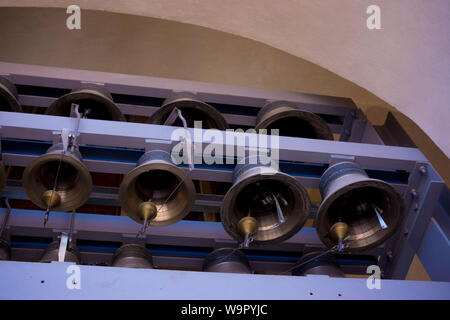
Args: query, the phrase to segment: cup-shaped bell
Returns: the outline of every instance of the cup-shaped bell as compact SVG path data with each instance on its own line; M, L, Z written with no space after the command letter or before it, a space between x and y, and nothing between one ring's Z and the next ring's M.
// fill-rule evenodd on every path
M49 206L52 211L70 211L76 209L85 203L89 197L92 187L92 179L88 170L81 160L81 155L77 149L73 151L67 150L62 156L63 150L63 144L55 144L47 150L45 154L33 160L26 168L23 175L23 184L24 190L31 201L39 207L46 210Z
M163 102L162 106L149 118L148 123L162 125L183 126L182 120L177 115L172 113L175 108L179 109L186 121L187 127L194 128L194 121L202 121L202 129L215 129L224 130L228 128L228 125L224 117L215 108L203 101L194 94L189 92L178 92L173 94Z
M14 84L8 79L6 77L0 76L0 111L21 112L23 111L18 101L18 93L16 88Z
M338 244L341 239L346 245L345 251L360 251L373 248L384 242L392 236L400 226L404 216L404 202L402 197L396 189L384 181L369 178L365 171L353 162L341 162L329 167L322 176L319 187L322 197L322 201L318 211L315 223L317 232L320 238L326 246L331 247Z
M84 115L88 119L108 120L119 121L126 121L126 118L113 101L111 94L102 86L94 84L82 84L79 89L74 89L69 93L62 96L53 102L46 111L46 114L58 116L71 116L71 107L73 103L79 105L79 113Z
M303 255L297 262L298 267L292 270L292 275L300 276L311 275L327 275L331 277L345 277L344 273L337 261L333 256L329 254L323 255L323 252L310 252Z
M258 113L256 121L256 129L267 129L269 135L271 129L279 129L279 136L288 136L292 137L316 139L333 140L333 135L331 129L321 117L313 113L300 109L291 103L284 101L274 101L265 105Z
M39 262L46 262L48 263L54 261L59 261L59 253L60 241L54 241L48 245L43 254ZM68 242L64 258L64 262L73 262L77 264L81 264L81 256L79 251L75 245L70 242Z
M164 151L155 150L147 152L138 160L137 167L128 173L121 184L119 192L120 201L122 208L126 214L137 222L143 224L147 221L148 225L153 226L165 226L176 222L182 219L190 212L195 200L195 188L192 181L183 170L173 164L170 154Z
M237 250L232 248L221 248L215 250L208 254L204 261L203 265L202 270L206 272L212 272L235 273L251 274L252 270L248 261L245 255L241 250Z
M148 250L144 246L136 244L127 244L122 246L116 250L113 256L111 265L116 267L139 268L153 268L152 257Z
M268 164L263 164L255 157L245 158L243 163L236 165L233 175L233 184L224 198L220 212L222 224L230 236L241 243L246 243L246 234L253 239L252 244L258 246L269 245L283 241L291 237L302 228L309 214L310 208L310 199L306 190L298 180L293 177L274 169Z

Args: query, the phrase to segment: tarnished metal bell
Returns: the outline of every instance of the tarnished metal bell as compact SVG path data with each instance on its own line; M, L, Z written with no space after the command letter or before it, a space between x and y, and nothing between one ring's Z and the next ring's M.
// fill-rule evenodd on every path
M84 117L90 119L108 120L119 121L126 121L126 118L113 101L111 94L102 86L94 84L82 84L79 89L76 89L69 93L64 95L53 102L47 109L45 113L49 115L62 116L70 116L72 103L79 105L79 109L80 114L84 114Z
M255 129L267 129L269 135L271 129L279 129L279 136L287 136L303 138L333 140L333 135L331 129L323 119L315 114L301 109L290 102L282 101L274 101L267 104L258 112Z
M236 165L233 175L233 184L225 196L222 205L220 213L222 223L226 231L235 239L242 243L245 242L246 234L253 239L253 244L257 246L274 244L290 238L302 228L309 214L310 208L310 201L308 193L298 180L290 176L261 163L258 159L252 157L244 159L244 163Z
M317 232L320 238L326 246L331 247L338 244L340 239L345 245L345 251L360 251L373 248L383 243L395 233L402 223L404 216L404 202L402 197L396 189L384 181L369 178L365 171L353 162L342 162L329 167L322 176L319 187L322 197L322 201L318 211L315 223Z
M329 254L323 255L323 252L310 252L303 255L297 262L298 267L292 271L292 275L302 276L309 275L327 275L331 277L345 277L345 274L336 260L333 256Z
M59 255L58 257L60 242L58 241L54 241L48 245L43 254L39 262L46 262L48 263L54 261L59 261ZM78 249L72 242L68 242L64 258L64 262L73 262L77 264L81 264L81 257L80 253Z
M154 150L146 153L138 160L137 167L127 174L120 186L119 195L122 208L127 215L139 223L143 224L147 220L148 225L153 226L165 226L176 222L182 219L190 212L195 200L195 188L191 179L186 175L184 171L173 164L170 154L164 151Z
M47 150L45 154L33 160L26 168L23 175L23 184L24 190L31 201L39 207L46 210L49 206L52 211L70 211L76 209L85 203L89 197L92 187L92 178L87 168L81 161L81 155L76 148L73 152L68 149L62 157L63 144L55 144ZM56 188L54 189L55 179L56 181Z
M162 106L150 117L148 122L152 124L179 126L183 126L182 120L171 113L176 108L180 110L187 123L187 127L194 128L194 121L202 121L202 129L215 129L224 130L228 128L228 125L224 117L216 109L200 99L195 94L188 92L179 92L172 95L164 101Z
M113 256L111 265L116 267L137 268L153 268L152 257L148 250L144 246L136 244L127 244L122 246L116 250Z
M16 88L14 84L6 77L0 76L0 111L21 112L23 111L18 101L18 93Z
M203 265L202 270L206 272L215 272L234 273L238 273L249 274L253 273L249 263L245 255L241 250L237 250L232 248L221 248L215 250L208 254L204 261Z

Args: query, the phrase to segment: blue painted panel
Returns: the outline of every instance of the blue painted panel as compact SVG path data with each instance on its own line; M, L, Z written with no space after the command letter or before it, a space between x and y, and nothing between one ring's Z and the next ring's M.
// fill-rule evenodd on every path
M434 218L432 218L429 225L422 242L422 244L418 252L418 255L428 274L433 281L446 281L450 282L450 245L449 240Z

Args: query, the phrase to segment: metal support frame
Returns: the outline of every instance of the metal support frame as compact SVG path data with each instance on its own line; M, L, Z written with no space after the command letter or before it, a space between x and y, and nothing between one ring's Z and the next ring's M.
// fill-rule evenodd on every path
M0 267L4 281L0 281L0 299L144 299L205 300L215 299L226 300L282 300L315 299L340 300L353 299L363 300L386 299L450 299L450 283L436 282L381 280L379 289L368 289L366 279L331 278L327 276L288 276L254 275L162 270L121 268L117 267L80 266L77 271L72 263L54 262L50 264L0 261ZM225 310L216 310L218 314L225 313Z
M387 146L382 138L387 133L371 125L350 99L218 85L187 81L15 64L0 62L0 73L7 74L18 87L20 103L47 108L58 96L85 81L101 83L110 91L122 112L133 115L151 115L172 91L192 91L221 111L229 123L235 126L254 126L256 113L269 100L287 100L306 110L323 116L335 133L340 135L340 142L286 137L280 137L280 169L298 179L307 188L317 188L322 174L337 158L350 158L364 168L369 176L389 182L403 194L407 205L407 215L401 230L388 243L367 254L380 259L379 263L387 278L403 279L415 254L436 222L432 217L444 184L442 180L419 150L411 147ZM116 122L81 119L79 131L79 143L84 162L90 171L123 174L130 171L151 141L152 148L170 151L174 143L171 136L176 127L126 122ZM0 122L4 164L8 165L25 166L49 147L54 135L63 128L74 129L73 119L44 115L0 112ZM167 228L149 228L146 244L163 244L212 248L235 244L216 223L182 221ZM77 214L77 221L74 232L77 239L125 242L137 232L136 224L126 217ZM211 165L199 164L191 172L186 164L181 166L193 180L231 182L234 164ZM11 236L37 235L41 212L13 210L9 231ZM314 228L303 228L295 237L281 244L268 248L269 252L299 252L307 248L324 248L316 237ZM90 202L117 204L117 191L112 188L94 188ZM196 210L218 211L222 196L199 195L196 199ZM198 267L200 259L180 259L169 255L159 257L160 265ZM262 262L255 258L251 262L262 272L279 272L296 259L287 262ZM2 196L25 198L20 183L9 181ZM13 248L13 255L35 256L40 249ZM85 250L84 255L92 263L104 262L106 253L92 254ZM52 238L65 227L59 222L44 232ZM225 131L221 133L226 144L236 146L243 133L232 133L233 141L226 141ZM67 218L65 213L56 213L52 219L56 221ZM196 231L188 240L183 235L190 231ZM106 225L105 229L95 230L95 224ZM203 148L209 141L202 141ZM189 130L194 138L193 129Z

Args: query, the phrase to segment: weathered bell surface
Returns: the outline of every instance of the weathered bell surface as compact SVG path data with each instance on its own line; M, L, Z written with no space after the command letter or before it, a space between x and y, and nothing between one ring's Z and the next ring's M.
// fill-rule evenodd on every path
M5 168L2 162L0 160L0 192L2 191L6 184L6 175Z
M148 250L144 246L136 244L127 244L122 246L116 250L113 256L111 265L116 267L139 268L153 268L152 257Z
M24 190L31 201L39 207L46 210L49 206L52 211L70 211L76 209L85 203L89 197L92 187L92 178L87 168L81 161L81 155L76 148L72 153L69 149L62 157L63 148L62 144L55 144L47 150L45 154L33 160L26 168L23 175L23 184ZM56 189L54 187L56 181Z
M301 276L310 275L327 275L331 277L339 277L343 278L345 275L340 266L332 255L329 254L323 255L323 252L311 252L304 255L297 261L298 267L292 270L292 275Z
M126 118L113 101L111 94L102 86L94 84L82 84L79 89L72 90L70 93L64 95L53 102L48 108L45 113L49 115L62 116L71 116L71 107L73 103L79 105L79 113L85 116L85 118L103 120L126 121Z
M342 162L329 167L322 176L319 187L322 197L322 201L318 211L315 223L318 235L325 245L331 247L339 243L339 239L346 244L346 251L360 251L373 248L381 244L391 237L400 226L404 217L404 202L402 197L394 187L380 180L369 178L364 170L352 162Z
M0 76L0 111L21 112L23 111L18 101L18 95L17 90L14 84L8 79L6 77Z
M187 127L194 128L194 121L202 121L202 129L215 129L224 130L228 128L228 124L220 112L213 107L203 101L194 94L189 92L180 92L175 93L164 101L162 106L149 118L149 123L163 125L163 124L183 127L183 123L181 119L175 115L171 114L175 107L180 110L182 115L186 121Z
M246 234L253 239L252 244L257 246L274 244L286 240L298 232L303 226L309 214L310 208L310 199L306 190L297 179L274 169L252 157L245 159L244 164L238 164L234 170L232 186L224 197L220 213L224 229L235 239L241 243L246 243ZM255 229L254 235L249 233Z
M54 261L59 261L59 254L58 256L60 243L59 241L54 241L48 245L43 254L39 262L44 262L48 263ZM79 251L75 245L70 242L68 242L65 254L64 262L73 262L80 265L81 260L81 256Z
M304 138L316 139L333 140L333 135L331 129L323 119L316 114L306 111L300 109L292 103L284 101L274 101L265 105L258 113L256 121L256 129L267 129L269 135L271 129L279 129L279 136L286 136Z
M156 150L147 152L138 160L137 167L127 174L120 186L119 195L122 208L127 215L137 222L143 224L147 220L148 226L165 226L176 222L182 219L190 212L195 200L195 188L191 179L186 175L184 171L173 164L170 154L164 151Z
M253 273L249 263L245 255L241 250L237 250L232 248L220 248L222 249L217 249L208 254L204 261L203 265L202 270L206 272L212 272L235 273L251 274Z
M0 237L0 260L10 260L11 256L11 250L9 241L3 237Z

